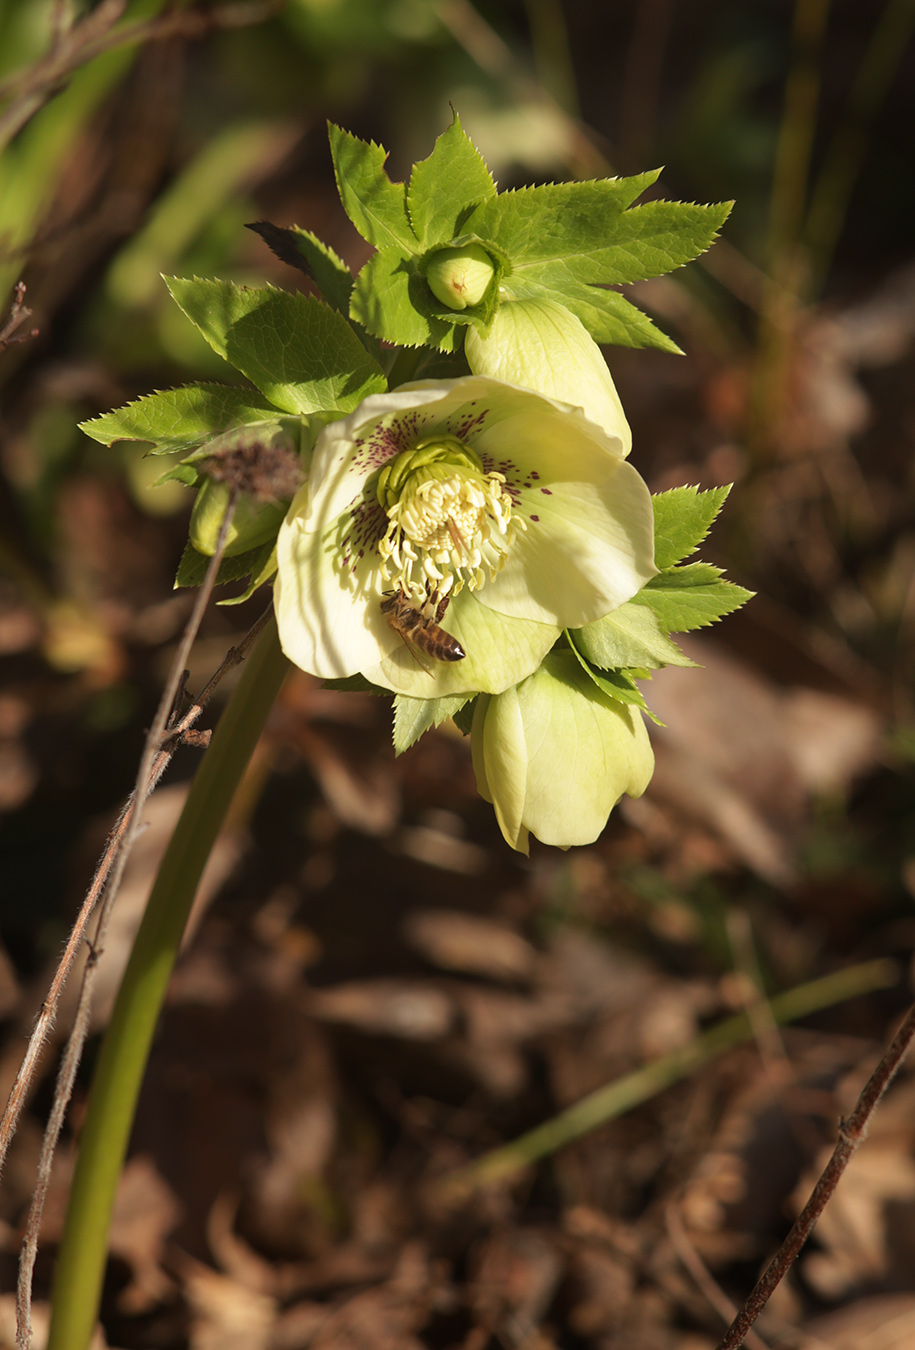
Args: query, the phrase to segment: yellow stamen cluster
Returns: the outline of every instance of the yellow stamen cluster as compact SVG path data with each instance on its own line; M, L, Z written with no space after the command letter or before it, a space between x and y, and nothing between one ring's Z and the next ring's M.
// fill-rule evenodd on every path
M444 445L442 454L431 461L425 446L418 464L397 465L386 481L385 509L390 523L378 547L385 576L413 596L457 594L465 585L475 591L500 570L515 538L515 526L526 524L512 519L512 499L504 487L505 476L496 472L486 474L469 462L468 454L455 455ZM396 481L400 492L390 501L390 483ZM405 452L403 459L417 452Z

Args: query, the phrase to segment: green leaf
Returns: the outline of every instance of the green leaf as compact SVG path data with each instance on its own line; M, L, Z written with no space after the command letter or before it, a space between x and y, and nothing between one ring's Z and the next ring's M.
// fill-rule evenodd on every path
M428 345L445 352L454 350L456 339L455 324L430 316L431 307L441 308L433 297L417 260L393 248L379 250L366 264L355 281L349 315L375 336L400 346Z
M393 741L396 754L401 754L413 744L427 731L439 725L444 721L455 716L473 696L469 694L459 694L435 699L419 699L404 695L397 695L394 701Z
M312 280L328 304L344 316L348 314L353 278L349 269L334 251L313 233L297 226L280 227L266 221L259 221L246 227L258 234L278 258L302 272Z
M263 563L259 568L254 565L253 556L256 550L251 551L252 567L247 587L239 595L217 601L220 606L228 607L240 604L248 600L259 587L269 581L277 571L276 552L276 547L273 543Z
M639 194L657 178L659 170L631 178L542 186L503 194L477 208L467 220L466 228L490 237L508 253L515 271L523 274L547 264L560 263L566 273L582 282L622 284L669 272L696 257L708 248L731 210L732 202L708 206L657 200L626 210Z
M576 275L583 281L623 284L668 273L695 258L708 249L732 209L733 202L705 205L657 200L634 207L621 214L613 223L603 249L572 258Z
M369 682L360 672L350 676L333 679L329 678L323 680L322 687L333 690L343 692L370 693L374 695L391 698L391 690Z
M260 575L274 552L275 544L271 542L242 554L223 559L217 575L216 584L220 585L248 577ZM211 559L199 553L188 543L181 558L174 584L175 588L188 588L201 586Z
M162 454L191 449L233 427L274 417L277 410L264 403L258 403L257 394L251 389L213 384L195 384L146 396L122 407L80 424L80 429L93 439L109 446L118 440L147 441L154 444L153 454Z
M595 273L593 258L604 254L620 214L660 175L658 170L631 177L538 186L500 194L478 206L466 220L465 229L491 239L507 253L516 271L551 260L564 260L573 272L586 280L610 280Z
M719 513L731 489L731 484L703 491L694 486L678 487L652 497L655 531L655 562L662 572L696 551L707 535L712 524Z
M195 463L186 460L179 463L166 471L153 481L152 486L159 487L170 481L177 481L191 487L195 486L201 476Z
M511 277L511 287L517 299L546 298L562 304L579 318L596 342L636 348L652 348L682 355L678 345L662 331L642 312L616 291L579 281L568 273L561 263L557 262Z
M457 728L465 737L471 734L475 706L478 696L474 696L457 712L453 716L452 720Z
M278 408L293 413L320 411L351 411L368 395L386 390L383 373L346 320L316 298L289 293L270 286L254 289L219 280L169 278L165 279L176 302L217 353L232 363Z
M463 223L476 203L483 199L495 197L496 186L479 152L463 130L456 113L452 124L437 140L431 156L414 165L407 190L407 206L412 226L422 248L448 243L462 231Z
M338 189L345 211L361 235L378 249L394 245L407 252L415 252L418 244L407 213L405 185L392 183L384 168L388 153L379 145L364 141L329 122L328 131Z
M618 702L636 707L658 725L665 725L647 705L642 692L634 682L632 671L622 670L598 671L585 659L573 640L573 634L566 630L566 638L579 663L590 679L605 695Z
M657 618L651 610L630 601L606 617L571 633L574 645L587 660L603 670L615 670L635 667L653 669L671 665L692 667L696 665L665 634Z
M634 597L632 602L650 608L656 615L665 632L684 632L708 626L744 605L754 593L724 579L719 569L709 564L697 563L671 569L652 579L645 588Z

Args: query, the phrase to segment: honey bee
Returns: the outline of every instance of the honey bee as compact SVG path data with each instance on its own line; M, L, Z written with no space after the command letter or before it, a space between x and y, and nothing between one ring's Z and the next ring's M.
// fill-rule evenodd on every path
M427 615L422 608L413 604L401 589L390 593L381 602L381 611L394 631L398 633L421 667L431 676L432 672L419 653L440 661L454 662L464 659L466 654L457 639L441 628L440 624L449 603L449 595L439 598L435 592L429 598L429 603L438 601L433 615Z

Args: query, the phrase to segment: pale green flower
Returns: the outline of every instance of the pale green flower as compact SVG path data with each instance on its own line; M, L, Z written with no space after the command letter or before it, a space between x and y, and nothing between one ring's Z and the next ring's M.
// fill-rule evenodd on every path
M372 683L423 699L479 690L498 694L533 673L565 627L578 628L617 609L654 575L652 506L648 489L636 471L619 457L618 443L574 408L491 379L470 377L452 381L425 381L366 399L351 415L324 428L317 442L308 481L294 500L278 537L275 603L282 645L291 661L325 679L362 673ZM428 614L449 600L440 625L457 639L467 656L452 662L423 657L408 648L381 611L385 597L399 594Z
M613 807L624 793L637 798L645 791L653 772L654 758L642 716L636 708L616 702L598 689L569 650L556 650L548 655L539 669L518 685L496 696L481 695L475 707L472 734L473 760L479 793L493 804L500 829L509 845L527 854L530 833L547 844L563 848L591 843L599 836Z
M465 339L465 355L473 373L491 376L582 408L588 418L600 425L617 442L617 453L626 458L632 446L631 431L602 352L579 319L560 303L547 299L503 300L485 337L476 327L469 327Z

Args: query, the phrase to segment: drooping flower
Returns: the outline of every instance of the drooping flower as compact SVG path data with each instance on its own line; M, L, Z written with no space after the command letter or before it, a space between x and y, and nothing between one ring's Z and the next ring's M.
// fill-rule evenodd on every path
M472 373L494 377L582 408L587 416L620 441L624 458L631 450L631 432L613 381L599 347L576 315L554 300L539 298L531 299L503 300L485 337L476 327L469 327L465 339L465 354Z
M548 655L538 670L518 685L496 696L481 696L475 705L472 735L473 759L479 793L493 804L502 834L511 846L527 854L529 833L548 844L564 848L592 843L604 828L609 814L622 795L641 796L651 779L655 761L642 716L636 708L616 702L598 689L569 650L556 650Z
M654 575L652 507L648 489L636 471L623 460L621 443L570 406L488 378L468 377L451 381L425 381L366 399L351 415L324 428L316 445L308 481L293 501L277 541L276 611L283 650L300 667L325 679L361 673L376 685L422 698L509 688L535 671L563 628L583 626L621 606ZM398 597L455 637L467 656L450 663L410 650L381 609L386 598Z

